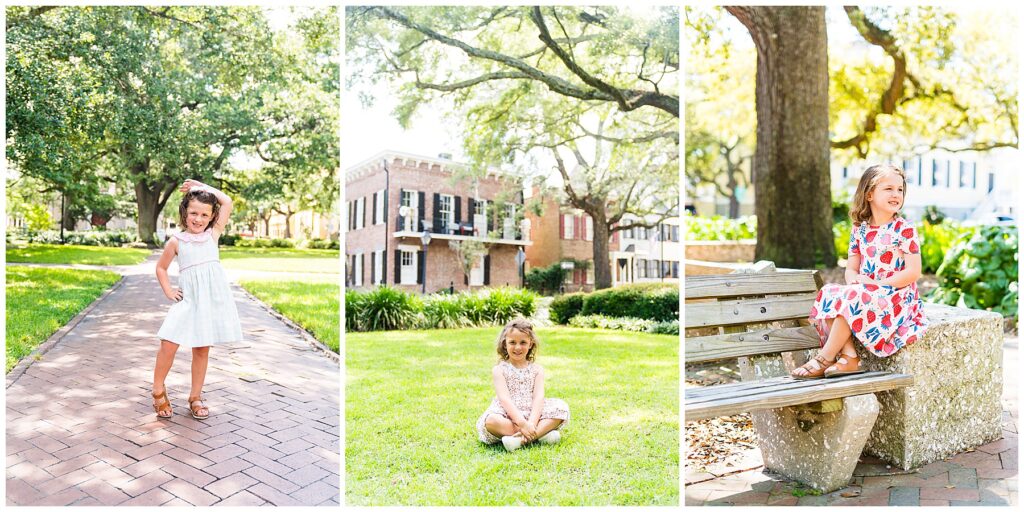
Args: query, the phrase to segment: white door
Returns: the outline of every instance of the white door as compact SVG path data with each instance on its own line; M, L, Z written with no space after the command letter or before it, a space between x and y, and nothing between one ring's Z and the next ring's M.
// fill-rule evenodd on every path
M401 261L400 278L401 284L416 284L417 279L416 256L415 252L409 251L401 251Z
M505 217L503 223L503 238L509 240L515 239L515 232L514 228L515 224L515 207L511 204L507 204L505 210Z
M469 286L482 286L484 283L484 255L478 255L475 259L470 271L469 282Z

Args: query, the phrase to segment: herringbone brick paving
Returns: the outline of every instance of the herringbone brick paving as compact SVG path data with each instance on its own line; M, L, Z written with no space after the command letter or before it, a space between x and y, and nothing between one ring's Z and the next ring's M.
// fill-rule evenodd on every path
M190 378L190 350L180 348L166 386L175 411L171 420L158 420L151 406L150 387L158 340L154 337L169 306L153 275L153 257L127 271L126 282L103 301L53 348L7 386L7 505L338 505L340 476L339 411L339 367L307 344L302 337L236 290L235 296L246 342L212 347L204 394L212 414L207 421L196 421L188 414L187 401Z

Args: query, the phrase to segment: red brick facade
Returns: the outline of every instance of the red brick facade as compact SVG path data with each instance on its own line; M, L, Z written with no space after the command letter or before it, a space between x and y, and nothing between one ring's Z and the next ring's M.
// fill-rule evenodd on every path
M456 164L450 160L391 152L386 153L346 171L344 226L346 231L346 286L353 288L371 288L377 284L385 284L408 291L421 291L423 287L420 265L424 265L422 235L425 228L431 232L431 240L426 251L426 291L430 293L451 287L460 290L490 286L518 286L520 281L515 260L519 247L528 245L528 241L518 240L518 224L513 221L506 225L504 212L496 212L496 202L504 201L514 204L521 212L522 197L521 188L513 179L493 174L476 180L455 178L453 172ZM486 256L480 259L472 276L476 282L470 283L450 242L473 239L486 242ZM489 212L481 217L473 214L478 208ZM409 209L402 216L403 195ZM487 239L486 232L496 237Z

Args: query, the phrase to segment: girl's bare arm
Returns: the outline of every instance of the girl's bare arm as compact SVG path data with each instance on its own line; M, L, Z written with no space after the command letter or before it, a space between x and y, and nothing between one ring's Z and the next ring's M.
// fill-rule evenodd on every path
M859 273L861 258L859 254L853 255L848 258L845 274L845 280L848 285L860 282Z
M909 254L904 254L905 268L889 277L879 281L879 284L888 285L897 288L902 288L918 280L922 273L922 259L920 253L911 253Z
M181 300L182 294L180 289L173 289L170 284L167 271L171 262L175 257L177 252L178 242L177 238L171 237L166 244L163 252L156 265L156 276L165 296L172 301L177 302Z
M190 188L197 187L201 187L215 195L220 205L218 217L214 221L213 229L219 233L223 233L229 220L233 205L231 198L221 191L209 185L207 185L196 180L186 180L181 189L182 191L187 193Z

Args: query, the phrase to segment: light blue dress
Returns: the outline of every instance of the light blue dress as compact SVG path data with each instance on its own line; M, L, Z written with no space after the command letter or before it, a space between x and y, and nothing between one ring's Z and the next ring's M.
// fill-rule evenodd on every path
M180 232L173 235L178 241L177 260L179 267L178 287L182 289L183 299L171 306L158 334L159 338L189 348L209 346L243 340L239 318L228 281L219 260L219 251L217 241L211 229L199 234Z

